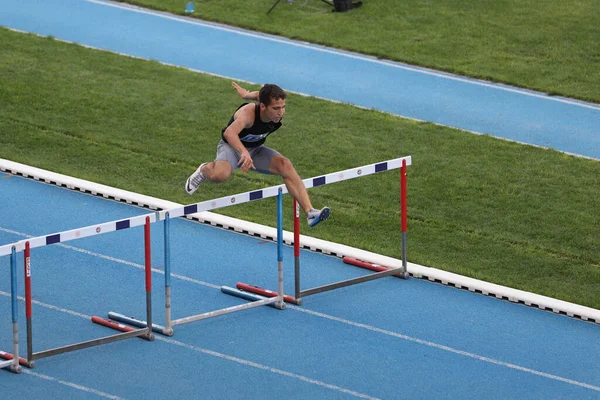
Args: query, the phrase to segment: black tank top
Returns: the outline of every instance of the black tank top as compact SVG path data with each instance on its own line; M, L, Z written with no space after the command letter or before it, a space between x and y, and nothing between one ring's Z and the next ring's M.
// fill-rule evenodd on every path
M259 103L255 103L255 117L254 124L249 128L245 128L239 133L239 137L243 145L247 148L257 147L263 144L266 140L267 136L274 132L281 127L282 123L280 122L270 122L266 123L261 120L260 115L260 107ZM232 116L227 126L222 129L222 138L227 144L227 141L224 136L225 131L234 121L234 116ZM237 110L249 103L245 103L238 107Z

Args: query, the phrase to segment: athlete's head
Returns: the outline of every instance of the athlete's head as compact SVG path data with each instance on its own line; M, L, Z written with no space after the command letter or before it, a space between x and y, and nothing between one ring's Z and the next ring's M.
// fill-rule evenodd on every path
M266 84L260 89L259 96L259 101L266 106L270 105L273 100L280 100L278 99L285 100L287 95L279 86L272 84Z
M259 97L261 113L267 119L274 122L279 122L285 113L285 101L287 94L279 86L272 84L265 84L261 89L259 93Z

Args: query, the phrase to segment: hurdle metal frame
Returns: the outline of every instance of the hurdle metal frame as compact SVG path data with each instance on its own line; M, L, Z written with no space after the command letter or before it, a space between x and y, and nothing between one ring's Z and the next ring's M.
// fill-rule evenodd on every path
M2 357L12 359L12 368L16 369L15 365L21 364L33 369L35 365L35 360L55 355L135 337L141 337L148 340L153 340L154 336L151 329L146 328L136 330L126 327L119 329L112 321L108 321L96 316L92 317L92 322L123 331L122 333L33 353L32 310L31 279L31 249L82 238L144 225L145 267L146 299L147 320L152 321L151 288L151 258L150 235L150 224L158 221L155 213L135 217L128 219L110 222L28 239L6 245L0 246L0 256L11 254L11 270L16 268L16 252L24 252L24 275L27 331L27 360L18 356L18 342L14 344L14 354L3 353ZM17 312L15 301L16 297L16 271L12 282L13 312L13 336L18 328L16 324ZM0 366L6 366L2 362Z
M300 267L300 237L299 206L295 200L293 204L294 208L294 266L295 273L294 296L284 295L284 301L300 306L303 297L365 282L389 276L394 276L406 279L410 278L407 269L407 178L406 169L411 163L411 156L365 166L350 170L342 171L339 175L333 174L328 175L329 179L322 183L332 183L400 168L400 174L401 242L402 266L397 268L390 268L379 266L368 267L359 263L347 262L376 272L374 273L317 287L301 290ZM273 292L269 290L242 282L238 282L236 288L240 291L228 293L240 296L249 293L269 298L273 296Z
M270 305L283 309L285 301L292 302L289 296L283 295L283 281L278 292L261 290L264 293L255 293L225 286L221 288L222 292L251 301L252 303L188 317L175 320L171 320L171 315L170 258L169 219L180 217L204 211L208 211L276 196L287 193L286 185L276 185L268 188L247 192L165 210L159 212L159 220L164 220L165 289L165 325L151 324L153 331L165 335L170 336L174 335L173 326L221 315L235 311L262 305ZM411 165L412 156L408 156L363 166L316 177L304 179L303 184L307 189L399 168ZM112 320L138 327L148 327L148 322L116 312L109 312L108 318ZM278 220L278 232L277 236L278 244L283 240L282 224ZM384 272L378 276L386 276L393 273ZM406 275L406 266L404 262L403 270ZM265 296L264 292L268 292L269 296ZM299 244L299 239L294 241ZM278 299L274 304L273 299ZM394 273L398 273L395 269Z
M159 213L159 219L164 220L164 245L165 267L165 326L158 325L116 312L109 312L108 318L112 320L138 327L146 327L150 325L153 331L171 337L174 333L174 326L198 321L261 306L268 305L281 310L285 309L285 303L283 297L283 258L282 254L283 242L283 194L286 187L281 185L258 191L242 193L234 196L229 196L163 211ZM269 298L250 294L237 296L252 302L172 320L171 315L171 271L170 248L170 219L202 211L206 211L265 198L277 196L277 208L278 278L279 294ZM232 287L222 286L221 291L227 294L238 291Z

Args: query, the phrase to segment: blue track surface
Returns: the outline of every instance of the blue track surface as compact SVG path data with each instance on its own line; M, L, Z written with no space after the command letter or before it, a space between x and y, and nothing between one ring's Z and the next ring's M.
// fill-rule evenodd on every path
M0 373L0 383L7 392L18 391L23 398L57 397L94 398L99 396L189 398L269 397L304 398L520 398L600 398L600 370L595 366L600 349L596 325L424 281L389 278L307 297L302 307L289 306L283 311L265 307L175 327L174 338L159 337L153 342L134 339L38 360L36 368L19 375ZM32 250L32 267L34 352L111 334L108 329L90 323L89 317L115 311L134 316L144 316L143 234L140 227ZM242 281L276 289L276 244L184 220L172 221L173 318L179 318L242 303L239 299L222 294L218 287ZM144 214L147 210L5 174L0 175L1 220L0 243L9 243L26 237ZM312 287L366 273L342 263L339 259L310 252L302 252L303 287ZM154 308L155 322L164 322L162 259L162 223L153 224ZM0 272L0 322L0 349L10 349L8 257L2 257ZM285 246L286 292L293 293L293 250ZM23 306L21 302L21 344L25 343ZM47 213L48 200L60 205ZM15 198L28 199L26 208Z
M35 369L16 375L0 370L1 391L26 399L55 398L154 398L228 399L232 397L310 399L330 398L589 399L600 398L600 344L596 325L420 280L387 278L306 298L302 307L289 306L285 311L264 307L176 327L173 338L158 337L154 342L133 339L39 360ZM500 136L515 130L547 142L535 143L600 158L597 130L600 112L598 107L451 77L312 46L198 23L180 22L184 19L82 0L4 1L0 11L0 25L251 81L264 82L260 61L233 66L222 59L222 49L274 46L273 51L282 55L281 68L268 78L289 89ZM142 317L144 313L143 233L140 227L32 250L32 264L34 352L114 333L90 322L88 317L113 311ZM172 220L173 319L243 303L240 299L221 294L219 287L241 281L276 289L277 244L184 220ZM0 174L0 244L88 225L145 214L149 211L6 174ZM305 288L362 275L366 271L343 264L338 258L302 251L302 283ZM155 322L164 324L162 223L153 224L153 294ZM11 350L9 257L0 257L0 350ZM285 246L286 292L293 293L293 251ZM25 352L24 304L20 301L21 355ZM340 65L356 76L352 86L339 76ZM580 147L564 148L554 144L561 140ZM19 293L23 295L22 272L19 276ZM328 71L333 62L339 67Z
M133 8L123 4L85 0L4 0L0 13L0 26L46 35L98 48L186 67L214 74L259 83L274 82L289 90L377 109L410 118L434 122L440 124L600 159L600 105L544 95L540 93L460 77L359 55L170 15ZM231 53L244 62L231 62Z

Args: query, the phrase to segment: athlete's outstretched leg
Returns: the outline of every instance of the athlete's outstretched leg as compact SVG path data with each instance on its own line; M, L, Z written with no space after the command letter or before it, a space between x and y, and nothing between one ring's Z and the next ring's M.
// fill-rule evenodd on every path
M329 206L319 210L312 207L311 201L306 189L302 180L290 161L290 160L280 155L277 155L272 158L269 170L270 172L281 176L291 196L296 199L307 216L307 221L310 227L317 225L320 222L327 219L330 214Z

